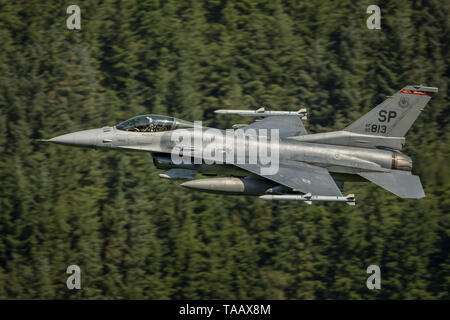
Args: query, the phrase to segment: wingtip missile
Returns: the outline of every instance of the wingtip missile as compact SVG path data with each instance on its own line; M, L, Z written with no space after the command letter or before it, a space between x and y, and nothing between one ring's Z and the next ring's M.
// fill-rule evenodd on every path
M312 201L310 200L312 196L312 194L310 193L306 193L303 197L307 200L304 200L305 203L309 205L312 205Z
M354 194L348 194L346 197L348 201L345 203L352 206L355 206L356 205L355 196Z
M302 108L298 110L299 115L300 114L304 114L305 115L301 117L301 120L307 120L307 110L306 108Z
M292 200L303 201L308 204L312 204L312 201L316 201L339 202L344 202L350 205L355 205L355 198L354 194L350 194L346 196L329 196L311 195L311 193L308 193L304 195L289 194L281 195L263 195L258 198L266 200Z
M237 115L244 116L254 116L258 117L277 116L299 116L303 120L307 120L307 109L303 108L297 111L269 111L264 109L266 108L262 107L256 110L246 110L224 109L220 109L213 111L217 114Z

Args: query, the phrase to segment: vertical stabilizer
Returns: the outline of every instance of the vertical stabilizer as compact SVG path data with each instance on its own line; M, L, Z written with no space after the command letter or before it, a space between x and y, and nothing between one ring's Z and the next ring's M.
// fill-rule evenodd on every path
M407 86L402 89L390 97L359 119L344 129L346 131L361 134L381 136L392 137L404 137L411 126L434 94L438 92L438 88L421 86Z

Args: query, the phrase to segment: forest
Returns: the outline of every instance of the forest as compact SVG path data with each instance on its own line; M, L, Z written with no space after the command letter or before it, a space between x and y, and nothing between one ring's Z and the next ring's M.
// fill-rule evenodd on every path
M72 2L36 1L0 1L0 299L450 299L450 181L449 152L450 2L434 0L358 0L240 0L183 1L171 0L77 0ZM307 131L313 133L340 130L405 86L419 84L440 88L410 130L403 151L414 159L413 173L420 176L427 196L420 200L403 200L371 183L346 183L344 193L356 193L356 207L337 203L269 202L253 197L226 196L188 191L175 182L159 178L149 153L77 148L41 143L36 141L75 131L115 125L136 115L150 113L169 115L190 121L203 120L204 125L225 129L247 119L214 115L215 109L256 109L264 105L270 110L308 110ZM81 270L81 290L69 290L66 285L68 265L78 265ZM366 285L368 265L378 265L381 270L381 290L369 290ZM67 8L71 3L80 6L81 30L67 29ZM381 29L367 29L367 8L374 3L381 8Z

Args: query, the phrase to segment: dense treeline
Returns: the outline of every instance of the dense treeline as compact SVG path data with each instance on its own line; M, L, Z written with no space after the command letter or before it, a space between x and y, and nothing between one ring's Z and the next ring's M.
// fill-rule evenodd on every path
M448 94L450 7L448 0L381 1L382 30L368 30L366 9L373 1L282 1L158 1L80 1L82 30L67 30L66 3L57 1L1 1L0 11L0 298L242 299L410 299L415 298L450 299L450 245L449 98ZM308 131L315 132L341 129L406 84L423 84L440 88L409 133L404 151L414 158L414 172L421 176L427 197L419 201L402 200L374 185L349 183L344 191L358 194L355 208L334 203L309 206L294 202L271 203L248 197L235 197L190 192L172 182L160 180L148 154L75 148L35 143L35 139L48 138L68 132L114 124L141 113L168 114L188 120L204 120L206 125L228 128L243 119L213 116L214 108L254 108L268 104L274 109L297 110L301 105L309 109ZM73 263L82 269L82 289L71 291L66 288L66 268ZM370 291L366 286L366 268L375 263L382 269L382 289Z

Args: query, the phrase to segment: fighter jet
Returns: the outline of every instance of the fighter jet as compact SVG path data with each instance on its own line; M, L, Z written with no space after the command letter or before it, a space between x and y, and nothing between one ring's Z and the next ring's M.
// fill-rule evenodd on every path
M301 121L306 118L306 110L292 111L267 111L263 108L256 110L216 110L217 114L248 116L261 118L250 124L235 124L232 129L223 130L205 127L201 125L169 116L150 114L136 116L115 126L80 131L59 136L44 141L67 145L150 152L156 168L165 170L159 177L176 180L188 180L180 186L200 191L236 195L252 195L268 200L300 200L309 204L313 201L335 201L355 205L355 198L353 194L342 196L344 181L370 181L402 198L419 199L425 196L419 176L411 174L412 162L410 157L400 152L405 142L405 135L433 95L438 92L438 88L419 85L408 85L385 100L363 116L340 131L309 134ZM215 177L195 179L199 175Z

